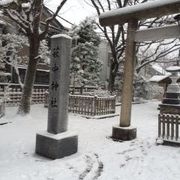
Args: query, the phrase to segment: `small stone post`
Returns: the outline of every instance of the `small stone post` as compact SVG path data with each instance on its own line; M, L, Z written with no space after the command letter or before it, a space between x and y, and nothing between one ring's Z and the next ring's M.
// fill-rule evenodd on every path
M48 123L47 132L37 133L36 138L36 153L49 158L54 159L61 158L72 154L77 152L78 140L77 135L67 131L68 119L68 108L69 86L69 71L71 55L70 50L71 52L71 38L66 35L55 35L51 37L51 63L49 91L49 100L48 119Z
M135 40L135 33L137 29L137 27L138 21L133 19L131 20L129 20L128 25L127 37L126 44L125 59L123 87L122 96L122 102L121 111L120 122L119 126L114 126L113 129L112 136L114 139L125 140L132 140L132 139L136 138L136 128L130 127L131 123L131 110L133 95L133 79L134 75L135 59L135 49L136 45Z

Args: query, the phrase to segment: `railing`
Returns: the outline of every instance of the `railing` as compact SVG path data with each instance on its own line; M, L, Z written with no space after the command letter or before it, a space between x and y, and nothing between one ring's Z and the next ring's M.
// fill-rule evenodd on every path
M71 95L69 97L69 112L71 112L86 115L93 116L100 115L104 115L111 114L115 113L115 96L105 97L89 96Z
M158 121L158 137L164 139L162 140L173 141L180 143L180 133L179 135L180 131L179 132L180 124L180 115L176 114L175 115L173 114L166 114L162 113L164 114L159 114Z

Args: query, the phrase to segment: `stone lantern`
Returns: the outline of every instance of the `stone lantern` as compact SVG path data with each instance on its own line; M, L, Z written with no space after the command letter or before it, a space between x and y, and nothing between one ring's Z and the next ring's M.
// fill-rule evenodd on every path
M180 70L180 67L178 66L174 66L167 68L166 72L167 71L171 73L170 79L172 81L167 88L167 90L161 104L159 105L160 107L160 112L158 118L158 135L157 144L173 145L177 145L180 146L180 87L178 83L177 82Z
M179 79L178 74L180 71L180 67L178 66L172 66L168 68L167 67L166 71L171 73L171 74L170 78L172 82L171 83L167 88L167 91L165 92L165 96L162 101L162 104L160 104L160 113L176 114L180 114L180 87L178 83L177 84L178 77Z

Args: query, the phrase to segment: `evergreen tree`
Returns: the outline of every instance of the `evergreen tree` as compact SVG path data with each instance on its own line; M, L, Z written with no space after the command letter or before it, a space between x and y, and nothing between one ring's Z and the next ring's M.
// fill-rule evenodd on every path
M95 21L89 18L86 18L85 20L81 22L79 26L74 27L72 31L72 35L74 40L74 45L75 43L72 53L71 74L71 78L74 86L78 85L82 86L87 85L95 85L99 84L100 78L99 80L99 75L101 68L101 64L98 60L98 47L100 43L100 38L95 30L96 30L96 26Z

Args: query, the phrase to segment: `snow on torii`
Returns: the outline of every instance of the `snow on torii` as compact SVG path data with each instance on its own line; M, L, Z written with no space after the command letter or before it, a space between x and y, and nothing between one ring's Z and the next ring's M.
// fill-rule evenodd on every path
M108 26L118 24L123 24L127 22L131 19L135 19L138 20L151 18L155 17L159 17L164 15L168 15L178 13L180 12L180 0L156 0L158 1L148 2L127 7L114 10L101 14L99 19L102 26Z
M136 128L131 127L131 110L133 93L133 81L135 61L135 47L138 40L137 36L139 36L141 41L146 40L153 40L153 35L147 39L145 38L148 33L142 31L142 33L137 31L138 20L147 19L155 17L159 17L176 13L180 13L180 0L157 0L159 1L148 2L140 4L106 12L100 15L99 19L101 26L109 26L119 24L123 25L124 23L128 23L127 38L126 42L125 61L123 85L122 98L122 102L120 120L120 124L113 127L112 137L116 139L126 140L130 140L136 138ZM170 31L175 28L174 38L175 37L179 36L179 27L170 27ZM167 38L172 38L172 33L169 34L166 28ZM156 29L160 34L165 32L162 30ZM160 37L165 40L166 36ZM143 38L140 36L144 36Z

